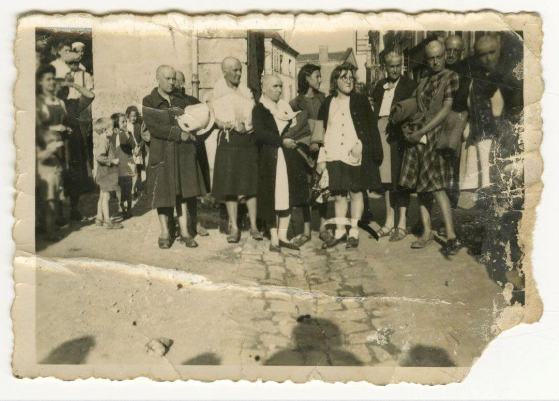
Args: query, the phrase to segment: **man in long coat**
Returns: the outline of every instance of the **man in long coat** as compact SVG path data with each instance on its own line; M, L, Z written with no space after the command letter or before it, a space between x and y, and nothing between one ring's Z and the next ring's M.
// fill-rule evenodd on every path
M176 208L179 222L181 240L189 247L197 247L196 243L188 231L187 224L188 208L196 208L196 197L204 195L208 193L209 172L203 166L203 161L199 160L199 154L196 150L196 137L191 133L183 130L178 126L177 117L183 114L185 107L199 103L198 99L181 93L175 89L176 71L170 66L162 65L157 70L157 77L158 87L143 99L143 115L146 126L151 135L149 164L147 170L147 185L149 205L157 210L161 227L161 234L158 241L160 248L167 249L171 247L171 239L169 223L173 218L173 208ZM195 216L191 209L190 216Z

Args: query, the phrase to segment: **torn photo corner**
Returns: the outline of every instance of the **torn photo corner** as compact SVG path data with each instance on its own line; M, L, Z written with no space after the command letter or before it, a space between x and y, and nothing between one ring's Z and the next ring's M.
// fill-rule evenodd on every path
M14 91L17 161L14 276L15 284L13 373L18 378L54 377L66 380L94 377L121 380L145 376L154 380L305 381L443 384L462 381L490 343L503 331L540 320L542 305L532 273L532 236L542 185L540 98L544 90L540 60L542 43L541 19L535 14L425 12L414 16L396 12L362 14L346 12L338 14L269 14L190 16L178 13L147 15L30 14L19 19L14 53L18 76Z

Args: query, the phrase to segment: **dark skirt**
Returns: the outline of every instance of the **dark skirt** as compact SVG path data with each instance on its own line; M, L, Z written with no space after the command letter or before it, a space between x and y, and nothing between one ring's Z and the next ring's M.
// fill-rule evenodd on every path
M212 196L219 202L225 201L228 196L237 196L241 195L250 196L256 196L258 187L258 150L252 134L239 134L232 130L229 134L229 142L225 138L225 133L220 131L219 135L220 141L216 151L214 170L214 176Z
M352 166L341 161L326 162L329 180L329 188L332 194L341 193L349 191L354 192L360 192L366 189L362 179L361 166Z

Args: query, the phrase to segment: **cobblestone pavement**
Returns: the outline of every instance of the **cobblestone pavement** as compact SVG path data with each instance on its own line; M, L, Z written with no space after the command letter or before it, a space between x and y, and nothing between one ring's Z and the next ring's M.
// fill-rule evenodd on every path
M178 286L176 282L130 276L117 270L84 267L86 262L72 262L71 275L43 271L38 274L38 360L51 360L59 347L81 334L95 338L95 345L87 355L86 363L112 363L117 360L132 363L153 363L155 358L142 352L147 338L164 337L174 339L174 344L165 358L175 364L353 365L470 366L494 336L492 327L504 303L501 288L488 278L485 268L464 251L450 260L444 258L435 242L422 251L410 250L413 235L398 243L371 240L362 230L360 248L349 251L342 247L321 251L317 235L299 251L287 251L277 254L268 252L269 241L257 242L244 236L239 244L227 244L224 235L211 226L208 215L201 218L210 229L210 237L197 238L200 248L187 249L177 243L168 251L157 248L158 223L154 212L149 212L124 222L125 229L114 232L86 224L70 232L64 240L40 249L39 256L50 258L87 258L161 267L203 277L211 284Z

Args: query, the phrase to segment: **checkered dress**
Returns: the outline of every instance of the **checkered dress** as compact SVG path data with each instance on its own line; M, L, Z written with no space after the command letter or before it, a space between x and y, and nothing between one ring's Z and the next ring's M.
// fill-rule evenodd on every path
M436 128L427 134L427 143L413 146L406 149L403 159L399 185L405 188L413 189L417 192L431 192L453 187L453 168L451 163L440 155L436 150L438 137L443 127L442 123ZM443 100L453 99L459 87L459 78L456 73L443 70L442 72L424 78L425 81L420 84L413 95L417 97L419 108L423 110L429 109L431 103L438 94L438 90L443 90Z

